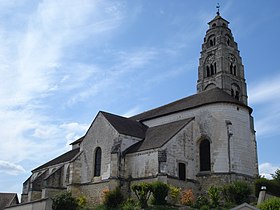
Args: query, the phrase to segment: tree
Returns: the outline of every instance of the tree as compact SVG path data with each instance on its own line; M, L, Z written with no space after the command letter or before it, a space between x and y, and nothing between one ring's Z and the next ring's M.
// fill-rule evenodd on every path
M78 206L78 204L75 198L72 197L71 193L67 192L68 193L63 193L58 195L53 198L53 202L52 206L53 210L71 210L77 210Z
M274 180L279 183L280 183L280 169L277 169L275 172L275 174L271 174L271 175L273 179Z

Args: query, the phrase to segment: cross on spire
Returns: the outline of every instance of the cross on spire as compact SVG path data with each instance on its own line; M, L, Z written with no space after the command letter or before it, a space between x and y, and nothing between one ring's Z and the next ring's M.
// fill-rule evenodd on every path
M220 10L219 12L220 6L218 2L216 7L217 9L217 10L216 14L219 15L220 15Z

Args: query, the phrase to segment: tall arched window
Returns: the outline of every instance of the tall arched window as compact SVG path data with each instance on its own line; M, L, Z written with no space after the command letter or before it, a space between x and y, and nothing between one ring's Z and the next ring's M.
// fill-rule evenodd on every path
M209 140L205 139L203 140L202 140L199 146L200 165L200 171L210 171L211 169L210 151L210 144Z
M101 148L99 147L97 147L95 152L95 156L94 169L94 176L100 176L101 174Z

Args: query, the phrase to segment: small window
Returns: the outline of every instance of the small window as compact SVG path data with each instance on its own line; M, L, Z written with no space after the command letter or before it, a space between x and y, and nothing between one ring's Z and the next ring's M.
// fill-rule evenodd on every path
M180 180L184 180L185 182L186 178L186 165L183 163L179 163L179 178Z
M216 27L216 23L215 23L211 25L213 26L211 27Z
M230 39L227 39L227 44L229 47L230 43Z
M238 101L239 99L239 91L236 91L235 97Z
M205 139L203 140L202 140L199 146L200 165L200 171L210 171L211 169L210 152L210 144L209 140Z
M102 148L98 147L95 152L95 158L94 173L95 178L96 176L100 176L101 174L101 149Z
M206 74L207 77L211 76L210 75L210 70L208 65L206 68L207 69Z

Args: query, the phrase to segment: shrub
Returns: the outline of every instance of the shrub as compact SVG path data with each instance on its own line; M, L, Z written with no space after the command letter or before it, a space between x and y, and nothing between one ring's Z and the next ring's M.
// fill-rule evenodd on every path
M166 198L168 194L169 188L170 187L166 184L162 182L158 181L157 181L153 183L152 184L152 191L153 195L152 204L157 205L165 205L166 203Z
M259 209L264 210L279 210L280 208L280 198L273 198L266 200L262 203L259 205L258 206Z
M149 183L141 183L137 184L133 184L131 188L132 190L136 195L139 201L141 208L147 208L148 204L147 203L151 194L152 190L152 185Z
M248 183L246 183L248 182L238 181L231 184L227 185L222 188L222 192L227 202L239 204L250 201L249 200L249 196L251 195L252 191L252 190Z
M106 196L105 197L104 204L107 209L114 209L121 205L122 204L124 200L124 196L122 194L119 187L115 188L114 190L110 191L104 195Z
M125 204L124 202L121 208L123 210L134 210L139 209L141 208L137 208L137 206L134 200L130 198L128 198L125 202Z
M258 196L262 186L266 186L266 191L274 195L279 197L280 195L280 183L276 182L278 181L273 180L269 180L265 178L260 178L255 181L255 194L257 198Z
M209 210L209 207L210 209L209 204L210 204L208 198L204 195L200 195L202 196L198 196L193 206L194 208L198 209L202 209L203 205L205 209L205 206L207 206Z
M76 210L78 208L78 204L75 198L72 197L71 193L67 192L68 193L63 193L56 196L51 200L53 200L52 209L55 210L60 210L64 209L71 210Z
M184 189L186 190L182 191L181 199L181 203L184 205L190 206L194 204L195 199L193 194L192 189Z
M87 201L86 202L86 197L83 195L79 196L76 200L78 205L78 207L82 209L83 208L85 208Z
M211 186L208 191L208 197L209 195L210 203L211 207L216 208L218 205L219 207L220 193L220 189L218 187L212 186Z
M169 193L170 197L174 203L177 203L178 201L181 189L178 187L173 186L169 186Z

